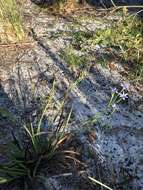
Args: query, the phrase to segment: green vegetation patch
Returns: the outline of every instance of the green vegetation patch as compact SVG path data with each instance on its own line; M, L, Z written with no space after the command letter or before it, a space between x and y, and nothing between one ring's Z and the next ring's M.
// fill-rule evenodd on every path
M78 55L78 51L77 53L72 47L68 47L66 48L62 51L60 55L63 60L67 63L69 67L74 68L78 68L85 67L87 66L87 62L88 60L85 55Z
M133 15L122 15L107 26L104 28L97 29L96 31L88 31L90 30L82 31L80 30L72 33L72 43L73 47L77 50L79 50L85 53L89 53L90 57L93 53L95 54L97 45L99 46L99 50L102 49L103 57L101 54L101 59L105 61L106 63L106 58L107 57L103 58L106 53L114 59L113 61L119 61L128 65L129 75L133 77L136 80L142 80L143 78L143 21ZM98 63L98 58L97 61Z
M22 25L20 13L17 8L17 5L15 0L1 0L0 3L0 41L1 43L6 42L15 42L23 40L24 36L24 31Z
M133 68L131 68L132 72L134 69L134 76L138 76L141 80L143 77L143 71L142 73L143 65L143 24L141 20L139 20L133 16L129 16L124 18L113 24L111 28L105 28L107 29L97 31L96 35L93 39L93 43L98 44L105 45L105 47L112 47L111 51L113 52L114 51L115 56L126 62Z
M143 28L142 22L136 19L132 16L128 17L123 20L118 20L120 21L116 23L110 28L102 30L99 30L94 37L94 42L98 44L101 44L119 49L120 49L122 54L126 60L128 60L142 62L141 58L139 55L140 54L141 56L143 44L143 40L142 36Z

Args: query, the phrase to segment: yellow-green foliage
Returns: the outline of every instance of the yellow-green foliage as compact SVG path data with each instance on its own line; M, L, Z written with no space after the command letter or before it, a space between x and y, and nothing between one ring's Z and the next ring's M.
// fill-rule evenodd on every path
M74 49L72 47L68 47L66 48L62 51L60 56L61 56L68 65L68 66L73 68L77 67L75 68L80 68L86 66L87 61L86 57L82 55L80 57L79 55L75 53Z
M143 45L143 39L142 35L143 27L142 22L136 19L132 16L130 16L126 18L122 20L121 20L114 24L113 25L111 28L103 29L105 30L100 30L96 33L96 37L94 41L95 43L102 44L112 47L116 47L120 49L122 54L123 55L125 60L127 60L139 62L143 63L141 55L143 55L143 49L142 51Z
M111 48L117 56L118 57L124 60L131 65L131 69L133 72L134 77L135 75L135 80L142 80L143 78L143 21L136 18L132 15L129 16L125 17L120 20L119 21L114 23L111 27L108 28L103 30L99 30L93 40L95 44L101 44Z
M104 49L105 51L109 49L110 47L111 57L114 53L114 58L121 61L121 60L126 63L129 63L129 65L133 65L130 68L133 72L134 77L135 76L139 78L136 80L142 80L143 76L143 21L133 15L129 15L127 14L121 16L115 20L113 20L110 24L106 26L106 28L97 29L96 32L86 31L77 31L72 33L73 37L72 39L72 43L73 47L82 51L92 50L91 46L92 47L95 47L96 45L100 45L105 48Z
M24 32L22 26L20 15L20 13L17 8L16 1L14 0L0 0L0 37L1 35L0 40L1 43L6 42L14 42L23 40L24 34Z

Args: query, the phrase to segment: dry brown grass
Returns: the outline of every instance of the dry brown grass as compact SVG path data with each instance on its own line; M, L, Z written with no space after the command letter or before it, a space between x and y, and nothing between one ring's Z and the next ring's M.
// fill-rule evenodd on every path
M17 6L17 2L14 0L1 0L0 3L0 42L1 44L10 43L14 43L19 41L23 41L24 37L25 37L23 28L21 18L20 12Z
M66 0L64 1L62 3L62 1L53 6L52 6L48 9L53 10L51 11L57 14L58 13L66 15L69 14L74 11L80 7L82 6L78 4L76 0Z

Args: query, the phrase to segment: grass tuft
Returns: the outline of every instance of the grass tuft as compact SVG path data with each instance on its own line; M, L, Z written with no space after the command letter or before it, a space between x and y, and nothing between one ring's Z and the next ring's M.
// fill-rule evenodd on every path
M31 188L35 185L35 180L40 178L43 172L45 171L51 174L56 174L61 172L70 170L73 162L80 164L79 158L79 154L75 147L74 151L72 145L67 141L71 141L72 135L68 132L66 132L72 113L72 109L67 113L65 113L65 106L66 100L68 93L79 81L77 80L69 89L62 101L56 106L54 99L55 95L55 82L54 80L53 85L48 97L47 96L46 104L42 110L40 116L41 117L37 116L37 120L34 124L30 122L24 125L22 129L22 134L17 137L12 130L11 132L12 140L6 147L8 153L6 161L2 164L0 164L0 185L13 185L18 187L23 186L26 190L26 187ZM50 121L48 121L49 124L48 129L45 129L43 124L46 116L51 110L56 108L56 113L52 113L52 117Z
M15 0L1 0L0 3L0 25L1 23L0 32L1 36L0 37L0 42L3 43L13 42L13 43L18 41L22 41L24 37L24 30L23 30L21 18L20 13L18 10L17 5Z
M69 67L74 68L80 68L85 66L87 61L86 57L83 55L77 55L79 54L75 51L74 50L72 47L68 47L66 48L62 51L60 55L63 60L67 63Z

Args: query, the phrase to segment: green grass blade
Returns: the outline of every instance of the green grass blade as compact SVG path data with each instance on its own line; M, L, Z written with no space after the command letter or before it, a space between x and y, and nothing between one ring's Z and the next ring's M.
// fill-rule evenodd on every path
M48 107L53 99L55 92L55 81L53 81L52 89L51 90L49 94L50 94L48 98L47 103L43 111L38 124L37 129L37 133L40 133L42 121L46 112L48 108Z

